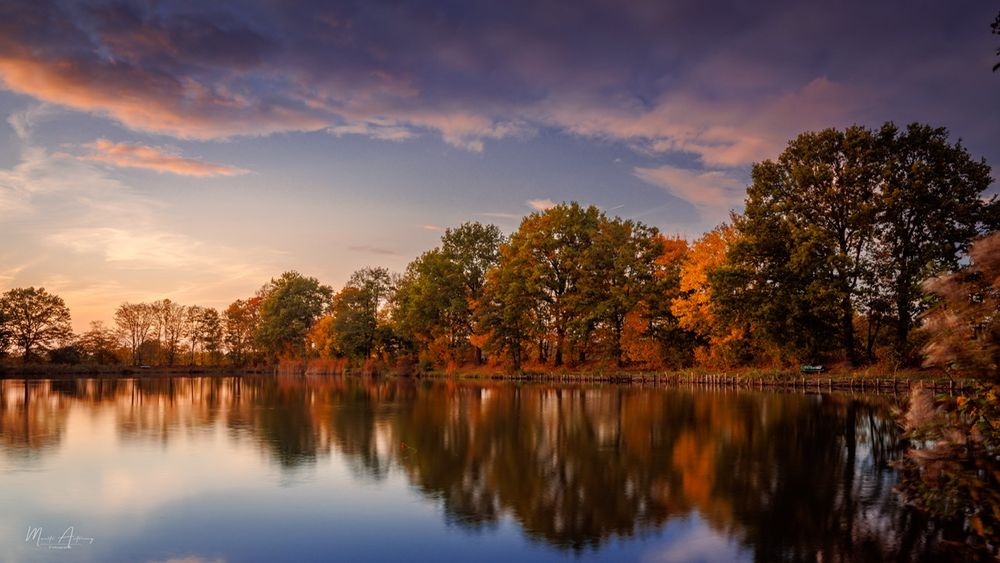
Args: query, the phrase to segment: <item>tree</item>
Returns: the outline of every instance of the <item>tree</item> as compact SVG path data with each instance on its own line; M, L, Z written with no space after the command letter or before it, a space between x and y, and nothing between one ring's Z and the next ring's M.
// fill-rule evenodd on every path
M545 326L545 339L539 343L539 362L546 363L551 347L554 367L562 366L568 344L585 348L589 331L588 321L583 317L591 314L591 309L585 301L594 295L583 290L595 273L588 265L589 254L603 215L595 206L584 208L575 202L568 204L561 204L541 212L534 213L524 218L517 232L512 235L508 250L510 257L506 267L515 269L514 275L525 277L527 290L535 296L537 317Z
M464 288L465 307L457 300L453 301L451 311L458 322L464 323L464 330L466 338L470 337L473 331L474 306L482 299L487 272L499 263L499 248L506 238L496 225L486 225L476 222L467 222L454 229L448 229L442 237L442 251L445 258L455 265ZM482 351L479 346L474 346L476 354L476 363L480 365L483 361Z
M81 350L85 360L101 365L118 363L118 342L113 330L105 327L103 321L91 321L89 330L80 336L77 343Z
M154 333L157 315L157 311L151 304L143 303L131 303L125 302L118 307L114 316L118 338L123 341L130 354L132 365L137 366L142 364L143 357L142 352L142 346Z
M483 358L482 349L474 343L474 310L482 298L487 270L497 265L499 258L499 246L505 238L497 227L469 221L456 228L447 230L441 239L441 246L425 253L409 264L396 289L393 299L392 317L395 325L425 359L438 364L462 360L474 350L476 364L482 364Z
M395 291L392 315L398 329L425 353L436 342L444 342L441 351L453 359L463 345L468 346L468 338L472 333L471 310L472 300L459 265L438 248L425 253L409 264ZM434 357L432 361L442 362L445 358ZM481 298L481 288L477 291Z
M684 258L680 269L677 296L671 301L671 310L677 319L679 326L693 334L703 346L698 351L698 361L711 365L732 365L736 360L732 347L743 338L743 330L722 321L717 310L717 304L710 275L726 263L727 255L739 236L737 229L729 224L722 224L704 235L692 245Z
M260 321L260 309L261 297L253 297L245 300L240 299L235 301L223 312L224 334L224 341L233 364L239 366L245 365L254 354L254 337L258 329Z
M353 273L345 287L339 292L334 300L332 328L339 351L348 357L364 359L370 358L376 346L381 313L387 304L395 284L388 270L384 268L364 268Z
M876 233L880 252L873 268L882 278L881 283L887 289L895 314L895 355L905 363L910 357L909 338L914 318L925 308L921 286L924 280L957 267L959 258L976 237L997 226L995 219L998 207L992 198L985 202L982 195L992 182L989 166L983 161L974 161L961 144L949 145L947 129L912 123L904 132L887 122L878 133L884 161L882 189L879 199Z
M594 304L591 316L582 316L585 323L602 322L610 326L612 338L612 355L618 368L624 367L623 344L623 334L626 316L641 303L650 299L656 294L657 282L666 280L665 269L670 267L673 259L680 259L687 245L681 240L669 241L660 235L656 229L630 220L623 220L617 217L610 219L602 215L599 221L598 229L588 256L589 260L581 266L592 271L593 275L583 284L584 302ZM670 259L660 262L668 248L672 254Z
M766 223L780 220L793 245L789 258L794 268L810 268L815 274L805 289L818 301L829 301L826 308L838 308L838 330L844 355L853 362L857 361L854 327L854 306L862 274L871 267L867 261L873 238L881 155L872 131L856 126L843 131L827 129L817 133L803 133L792 141L776 161L766 161L753 166L753 184L748 189L744 227L761 235L781 232L764 228Z
M186 327L187 313L185 306L175 303L167 298L152 304L157 316L157 326L162 337L161 347L166 365L171 366L175 364L178 347L184 335Z
M519 371L526 358L528 342L542 333L542 321L538 318L537 297L519 262L520 258L509 243L501 245L499 265L487 272L483 295L476 310L476 334L487 350L495 355L506 354L513 369Z
M218 312L215 308L208 307L204 308L200 308L200 313L196 321L199 328L198 335L198 342L204 352L208 354L208 361L210 365L217 365L220 359L223 341L223 328L222 319Z
M43 288L28 287L9 290L0 297L0 315L14 345L21 352L24 363L28 361L35 352L44 351L56 344L69 338L72 334L70 312L61 297L48 292Z
M273 279L261 290L260 319L255 339L273 356L286 355L305 357L305 336L315 321L329 310L333 293L330 287L322 284L315 278L304 276L294 271L284 272L278 279Z

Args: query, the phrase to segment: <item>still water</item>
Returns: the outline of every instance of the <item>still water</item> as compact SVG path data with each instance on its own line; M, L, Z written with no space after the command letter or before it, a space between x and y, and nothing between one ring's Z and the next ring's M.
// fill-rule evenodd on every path
M934 541L933 526L897 501L891 461L903 455L900 433L889 411L898 398L665 387L487 383L299 377L209 377L146 379L0 381L0 557L5 561L536 561L617 561L938 560L948 552Z

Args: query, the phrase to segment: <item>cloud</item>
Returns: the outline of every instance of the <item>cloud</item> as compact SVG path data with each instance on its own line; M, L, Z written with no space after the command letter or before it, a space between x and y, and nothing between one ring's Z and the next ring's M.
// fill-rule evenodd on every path
M666 165L650 168L636 167L633 173L643 181L663 188L672 195L698 207L713 210L727 210L741 202L745 193L745 185L736 178L723 171L712 171L694 170Z
M526 201L526 204L532 208L539 211L544 211L556 206L557 204L550 199L532 199Z
M422 224L417 226L424 230L439 232L444 232L446 229L442 226L430 224Z
M407 127L384 121L366 121L348 124L331 126L326 131L338 137L346 135L357 135L364 136L379 140L396 141L402 141L414 138L417 134Z
M376 246L368 245L350 245L348 249L355 252L366 253L388 256L399 256L398 252L394 250Z
M219 306L250 290L275 272L281 255L273 250L249 244L235 246L181 232L168 225L168 207L132 189L92 162L29 145L22 147L19 161L12 168L0 169L0 220L6 244L0 250L0 261L10 267L0 270L0 283L4 288L39 284L62 295L71 308L78 330L90 320L107 318L116 303L125 300L148 300L168 296L183 302Z
M176 155L159 148L142 145L115 143L106 139L98 139L87 146L92 152L79 158L94 161L118 167L127 167L151 170L161 173L169 173L183 176L198 177L231 176L249 173L248 170L232 166L209 163Z
M973 131L973 141L993 152L992 76L969 70L980 62L973 53L991 53L979 29L989 10L950 10L943 3L926 3L901 13L895 7L850 0L834 12L790 0L778 0L762 10L734 0L610 3L598 0L581 0L569 11L563 5L516 0L501 6L465 3L459 5L355 3L243 1L238 8L217 4L179 8L168 3L7 2L0 9L0 81L7 89L53 104L108 117L131 129L187 139L216 139L296 131L320 131L404 142L433 131L448 145L481 153L490 140L525 138L547 130L620 143L651 155L689 154L710 169L740 167L777 154L789 138L807 129L916 118ZM896 31L885 32L885 20L899 21ZM890 81L883 69L895 69Z

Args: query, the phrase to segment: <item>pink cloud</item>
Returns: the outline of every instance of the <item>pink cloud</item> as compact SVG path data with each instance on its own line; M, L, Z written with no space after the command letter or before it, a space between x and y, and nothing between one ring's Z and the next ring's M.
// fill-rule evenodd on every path
M536 210L540 211L544 211L551 208L556 206L557 204L550 199L533 199L526 202L529 206Z
M198 177L233 176L248 173L248 170L226 165L214 164L175 155L158 148L142 145L133 145L113 142L106 139L99 139L87 145L92 152L79 158L86 160L99 162L118 167L127 167L151 170L161 173L168 173L185 176Z
M698 207L727 211L742 200L745 186L737 179L721 171L698 171L665 165L660 167L650 168L637 167L634 171L635 175L643 181L663 188L673 195Z

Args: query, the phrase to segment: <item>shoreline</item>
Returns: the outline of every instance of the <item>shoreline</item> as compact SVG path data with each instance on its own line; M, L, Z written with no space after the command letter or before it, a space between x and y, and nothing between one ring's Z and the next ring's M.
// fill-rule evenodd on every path
M278 365L248 368L216 366L153 367L145 368L114 366L29 366L0 366L0 379L21 380L116 378L219 377L236 376L327 376L378 377L479 381L508 381L512 382L681 385L758 389L815 391L906 392L919 385L937 392L955 393L970 389L979 381L968 377L952 378L938 374L899 373L892 375L837 371L832 373L812 374L778 370L756 370L732 373L688 370L645 372L607 372L603 371L550 373L526 371L519 374L487 371L461 371L450 373L442 371L407 373L396 370L383 370L372 373L358 370L290 369Z

